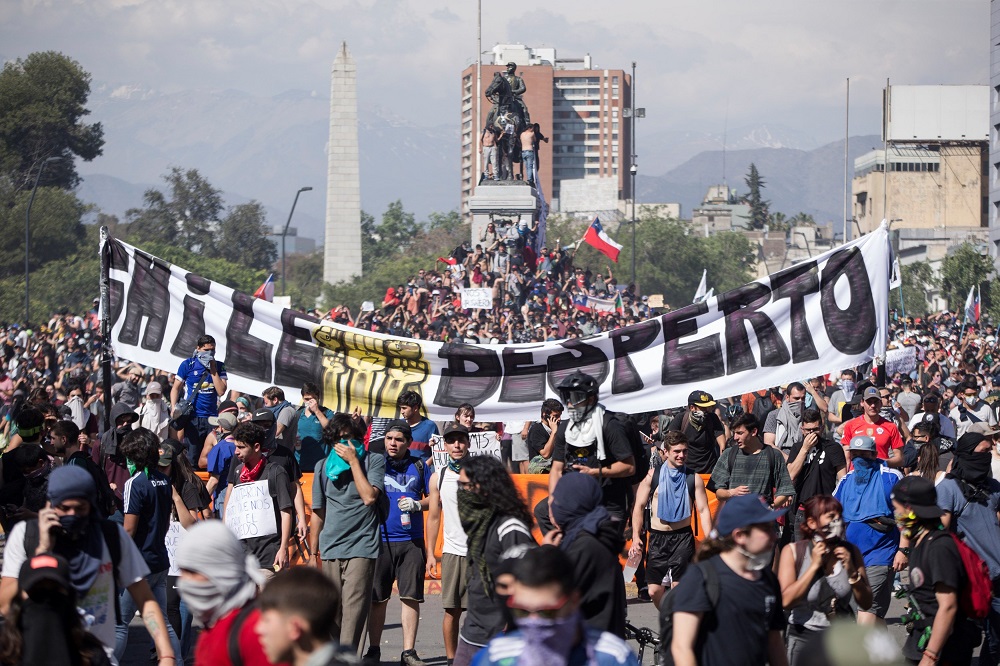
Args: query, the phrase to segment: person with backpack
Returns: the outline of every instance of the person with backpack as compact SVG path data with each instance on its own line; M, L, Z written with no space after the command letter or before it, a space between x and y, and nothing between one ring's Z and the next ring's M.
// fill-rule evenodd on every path
M558 427L552 454L552 465L549 476L549 495L553 492L562 474L582 473L595 477L602 489L602 504L612 516L624 522L627 516L632 482L636 469L637 457L628 433L629 424L599 403L599 389L596 379L578 370L562 380L557 387L570 419ZM544 513L544 523L538 523L545 533L550 530L546 498L544 512L540 506L535 509L535 516Z
M933 483L919 476L908 476L895 485L892 492L892 503L896 525L911 544L909 563L909 599L912 605L910 610L919 614L904 644L903 653L906 658L923 666L952 666L971 664L973 649L981 643L981 628L968 615L968 609L962 600L969 591L970 577L965 564L959 541L950 534L940 520L944 512L937 504L937 492Z
M960 437L956 445L954 462L948 475L936 485L937 504L945 513L942 517L943 522L967 543L987 564L993 592L989 613L984 622L985 637L979 663L984 666L995 666L1000 660L1000 599L997 594L1000 590L1000 527L997 516L1000 509L1000 482L990 476L993 441L996 432L987 427L988 435L972 431Z
M63 465L78 466L86 470L93 478L97 491L97 502L95 507L102 518L108 518L116 512L115 496L111 488L104 470L95 463L84 449L80 430L72 420L63 420L55 422L50 431L49 441L45 446L47 452L63 462ZM84 433L83 439L87 439Z
M689 444L687 466L699 474L711 474L722 452L726 446L726 430L715 411L716 403L712 396L706 392L698 390L689 395L687 409L673 418L667 426L667 430L682 432Z
M845 533L841 504L832 495L820 494L811 497L805 504L804 511L805 519L801 526L801 538L783 548L780 557L778 575L782 590L782 606L790 613L787 640L788 659L790 666L803 666L810 663L810 642L831 627L831 618L848 616L853 617L852 602L862 610L871 606L872 591L865 575L863 556L858 548L844 539Z
M760 424L766 424L768 415L780 406L782 401L778 393L770 388L766 388L761 390L747 393L742 396L741 403L744 413L754 414Z
M385 456L364 450L362 425L348 414L337 413L324 430L323 439L332 449L328 457L318 462L314 471L310 549L319 559L318 566L335 582L340 598L334 625L334 637L343 645L360 654L365 628L372 602L375 567L379 553L381 516L388 515L388 503L385 497Z
M646 558L646 575L649 596L658 609L664 593L678 584L695 552L695 541L692 526L692 512L697 509L702 534L707 535L711 530L712 518L702 477L685 465L688 453L688 444L683 434L676 431L666 431L656 450L657 456L647 475L639 485L632 514L632 543L630 555L642 552L645 538L643 511L649 506L649 537Z
M589 626L624 638L626 621L626 590L618 559L625 542L621 527L601 504L602 496L600 487L595 478L580 474L568 474L561 478L550 499L549 508L555 529L546 535L544 543L556 545L569 556L575 580L585 584L580 588L580 611L584 620Z
M785 509L772 510L761 495L747 494L735 497L726 503L720 511L713 537L702 542L694 565L690 566L678 586L668 594L661 606L661 644L670 648L664 651L665 663L685 666L708 664L715 666L758 666L767 662L772 666L788 666L782 633L786 623L781 604L781 588L770 567L777 538L775 521L785 513Z
M760 495L771 505L781 509L790 502L795 493L785 460L778 450L763 443L759 436L759 423L753 413L747 413L736 419L732 427L732 434L738 445L726 450L716 465L711 477L709 490L714 490L719 500L725 501L743 495Z
M181 362L175 375L170 394L171 412L175 430L183 431L188 455L194 465L199 459L206 437L212 429L208 417L218 416L218 403L220 396L225 396L228 385L228 377L224 363L215 359L216 341L212 335L202 335L196 341L196 347L191 357Z
M985 423L990 426L997 426L997 419L990 405L980 398L980 388L974 379L967 379L965 383L956 387L962 402L952 408L949 415L956 426L956 434L958 438L967 433L972 425L978 423Z
M866 574L873 592L873 601L870 609L858 611L858 623L885 625L884 619L891 601L893 584L893 571L901 571L906 565L908 549L900 549L900 536L893 524L891 500L892 489L902 477L898 471L887 466L878 458L875 439L859 434L850 441L849 450L855 467L838 482L834 495L843 507L842 515L846 526L846 540L858 547L863 555Z
M70 580L76 592L78 606L83 614L94 619L87 629L109 650L114 650L116 621L120 613L117 590L124 588L131 595L156 646L160 664L173 666L176 659L160 608L146 579L150 572L137 546L120 525L99 517L95 509L97 493L93 478L79 466L61 466L50 474L48 489L48 505L40 511L38 519L20 522L7 536L0 580L0 610L6 617L18 588L18 580L23 562L41 553L52 553L63 557L70 563Z
M458 508L457 492L461 469L467 460L470 443L468 430L464 425L457 424L446 430L443 437L448 458L444 467L435 473L435 479L430 488L427 528L428 542L426 571L429 578L439 577L441 581L441 602L444 612L442 628L446 657L450 666L456 652L461 616L468 603L467 595L468 579L467 536L462 525ZM443 515L444 520L442 554L439 573L434 551Z
M389 600L392 594L393 582L397 583L402 610L403 651L400 656L400 666L427 666L418 656L415 647L420 615L419 607L424 600L424 576L426 565L423 512L427 505L433 473L427 464L408 450L413 438L410 428L403 420L393 420L387 427L384 437L386 453L385 484L389 513L382 525L382 536L375 568L374 595L368 622L369 648L365 660L379 661L381 640Z
M261 613L254 602L263 579L256 557L245 553L239 540L222 521L210 520L196 523L180 538L175 557L181 575L177 585L179 594L202 628L195 649L195 663L217 666L271 666L254 629Z

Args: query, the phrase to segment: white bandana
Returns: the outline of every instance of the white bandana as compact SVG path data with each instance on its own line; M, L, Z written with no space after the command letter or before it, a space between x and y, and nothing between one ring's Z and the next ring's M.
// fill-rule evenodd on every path
M606 459L603 434L604 407L598 403L584 422L571 422L566 430L565 435L566 442L571 446L578 447L589 447L596 439L597 445L597 458L602 461Z

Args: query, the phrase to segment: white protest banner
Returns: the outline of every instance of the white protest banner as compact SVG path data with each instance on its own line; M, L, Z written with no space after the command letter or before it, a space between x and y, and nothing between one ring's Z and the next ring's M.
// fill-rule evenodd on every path
M461 307L464 309L472 309L476 308L485 309L491 309L493 306L493 300L492 289L486 288L468 288L461 290Z
M892 349L887 351L885 359L886 373L886 377L891 377L897 373L908 374L916 369L917 365L917 347L910 346L899 349Z
M180 569L176 564L175 557L176 549L181 539L186 532L178 521L171 520L165 536L165 544L168 556L169 565L168 576L180 576Z
M470 441L469 454L473 456L482 455L491 455L500 460L501 454L499 435L496 431L485 431L481 432L473 432L469 434ZM433 435L429 444L431 449L433 462L435 470L443 469L449 459L443 437L439 435Z
M216 358L225 363L230 389L260 396L269 385L281 386L290 402L299 400L299 388L307 381L322 386L326 406L337 412L362 411L365 415L398 419L397 398L407 390L420 394L427 417L443 421L452 419L457 406L469 402L483 421L513 421L534 418L543 399L558 396L555 386L578 368L599 381L601 403L611 410L635 413L685 405L691 390L707 391L717 397L731 396L863 364L886 351L890 254L886 224L869 234L743 286L636 324L582 339L520 344L471 344L399 338L356 329L280 307L196 275L113 238L102 244L103 267L109 275L111 346L120 357L170 371L192 355L198 337L208 334L216 339ZM213 390L206 379L200 390Z
M363 312L374 311L375 307L373 301L363 301L360 307L360 311Z
M269 492L267 479L254 482L239 484L234 486L230 497L227 497L225 505L225 517L227 525L239 539L244 539L275 535L278 532L273 500Z

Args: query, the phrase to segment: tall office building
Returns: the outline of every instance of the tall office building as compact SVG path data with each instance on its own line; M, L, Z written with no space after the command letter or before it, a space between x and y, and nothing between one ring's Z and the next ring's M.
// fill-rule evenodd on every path
M492 63L482 65L482 93L488 88L496 72L503 72L508 62L517 63L517 73L525 81L526 91L523 97L534 123L538 123L543 134L551 139L540 147L539 183L554 212L558 212L563 181L590 180L612 181L618 199L630 198L630 124L622 112L631 105L631 76L621 69L594 69L590 55L572 59L558 59L554 48L533 48L516 44L494 46ZM478 135L491 108L491 103L483 97L480 104L480 122L476 124L476 65L472 64L461 73L461 209L464 216L469 214L468 201L479 179L477 168Z
M362 274L358 125L356 67L345 41L332 64L330 112L330 136L328 148L328 175L323 280L332 284L350 280L353 276Z
M994 260L995 264L1000 263L1000 1L991 0L990 5L991 16L990 69L990 84L991 88L989 112L990 116L989 159L989 189L988 220L990 232L990 253Z

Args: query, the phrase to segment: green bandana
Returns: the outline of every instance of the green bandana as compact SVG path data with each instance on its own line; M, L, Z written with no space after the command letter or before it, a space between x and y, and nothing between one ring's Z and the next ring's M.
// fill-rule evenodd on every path
M484 588L488 597L493 598L493 581L484 554L487 533L495 513L495 508L477 494L469 490L459 489L457 493L457 499L460 521L468 539L468 555L478 566Z
M131 459L126 459L126 463L130 476L134 476L138 470L137 466ZM145 468L141 471L148 477L149 473L147 468Z

